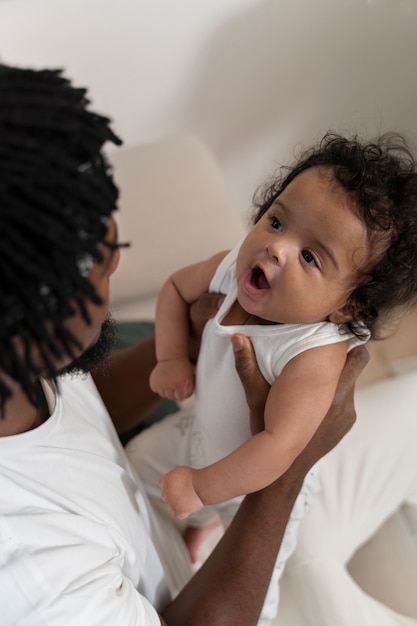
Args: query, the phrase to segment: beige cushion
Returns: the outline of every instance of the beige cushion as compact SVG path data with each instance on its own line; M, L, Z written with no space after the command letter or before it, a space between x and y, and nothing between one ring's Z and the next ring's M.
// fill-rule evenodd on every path
M141 299L153 298L168 276L175 270L185 265L202 260L221 250L230 249L244 234L243 220L231 193L228 189L211 154L199 141L187 136L176 136L150 144L137 145L113 151L110 156L120 190L120 212L117 216L121 241L128 240L134 245L129 249L123 250L119 268L112 279L111 292L111 304L116 314L118 310Z
M398 373L417 368L417 311L411 311L397 320L387 331L387 338L380 341L373 341L368 344L371 359L360 378L359 385L363 385L384 378L390 377Z

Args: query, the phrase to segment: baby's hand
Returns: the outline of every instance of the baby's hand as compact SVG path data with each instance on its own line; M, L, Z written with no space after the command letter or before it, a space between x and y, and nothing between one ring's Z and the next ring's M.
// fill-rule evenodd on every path
M192 395L194 388L194 370L192 365L187 358L182 358L158 362L151 374L150 379L150 386L153 391L162 397L181 401Z
M192 475L193 477L193 469L189 467L181 466L174 469L162 476L159 482L161 489L162 497L172 514L179 519L185 519L191 514L201 509L204 505L197 494L193 486Z

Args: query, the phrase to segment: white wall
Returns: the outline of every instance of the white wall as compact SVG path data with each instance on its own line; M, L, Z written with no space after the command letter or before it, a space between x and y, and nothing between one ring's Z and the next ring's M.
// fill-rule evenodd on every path
M61 66L77 84L88 86L95 107L113 117L115 127L127 143L152 140L168 133L188 131L202 138L214 150L243 208L248 206L252 192L274 160L281 162L292 155L294 147L305 145L329 128L372 134L388 129L402 130L415 140L417 127L417 95L415 66L417 57L417 4L414 0L4 0L0 4L0 57L3 62L31 66Z

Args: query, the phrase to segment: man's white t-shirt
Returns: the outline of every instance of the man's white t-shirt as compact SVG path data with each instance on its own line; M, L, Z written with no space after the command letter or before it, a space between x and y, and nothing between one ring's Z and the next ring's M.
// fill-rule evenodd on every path
M25 433L0 439L0 625L9 626L21 624L64 626L74 622L81 626L161 625L156 610L161 610L178 591L191 574L187 552L177 530L150 505L140 481L131 466L119 441L110 418L90 376L66 376L60 383L60 391L57 395L48 385L51 416L43 425Z

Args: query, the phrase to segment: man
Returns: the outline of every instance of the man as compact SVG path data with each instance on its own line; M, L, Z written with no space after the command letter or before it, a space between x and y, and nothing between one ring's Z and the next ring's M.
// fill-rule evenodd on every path
M85 90L75 89L57 71L32 71L0 66L0 206L1 242L0 463L0 624L62 625L74 622L83 626L106 625L253 625L257 622L291 508L309 468L338 441L354 422L352 397L354 381L367 360L366 351L350 355L334 405L311 443L281 479L266 490L247 496L228 530L203 567L192 578L186 552L177 530L152 509L116 435L144 418L159 400L148 388L148 376L155 363L153 339L111 355L103 369L95 369L111 348L111 325L108 319L109 278L116 269L120 251L114 214L118 194L101 148L107 140L120 143L109 127L107 119L86 110ZM254 422L262 419L266 385L257 370L249 342L241 337L233 338L236 360ZM198 303L192 311L196 330L215 310L213 296ZM94 369L94 384L91 376L81 373Z

